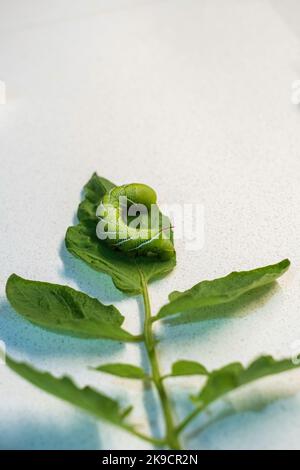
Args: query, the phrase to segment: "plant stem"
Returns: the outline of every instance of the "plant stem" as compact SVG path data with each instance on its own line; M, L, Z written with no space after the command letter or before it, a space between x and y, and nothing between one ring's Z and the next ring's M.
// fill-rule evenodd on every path
M190 414L189 413L186 417L179 425L176 429L177 434L180 434L189 424L193 419L197 417L199 413L203 411L203 407L197 407L199 408L195 408Z
M153 381L158 393L164 417L165 425L165 441L170 448L179 450L181 448L175 428L173 420L171 403L170 402L164 386L160 372L158 360L155 345L156 347L155 340L152 329L152 323L153 317L151 317L151 308L147 284L142 272L140 270L141 285L145 311L144 334L144 340L152 371L152 375Z
M158 439L147 436L131 427L124 424L122 427L125 430L131 434L139 438L156 446L163 446L165 445L165 441L162 439Z
M131 337L126 341L131 342L142 342L144 340L144 336L142 335L131 335Z

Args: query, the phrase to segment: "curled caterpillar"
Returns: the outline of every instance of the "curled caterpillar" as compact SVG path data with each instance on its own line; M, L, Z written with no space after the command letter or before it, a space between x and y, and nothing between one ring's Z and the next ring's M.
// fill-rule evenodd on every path
M173 234L169 218L161 214L156 203L157 199L155 191L148 186L143 184L133 183L112 188L109 192L105 194L97 210L97 215L99 219L97 227L97 236L112 248L125 252L134 256L140 255L149 256L154 256L164 260L172 258L175 253L173 241Z

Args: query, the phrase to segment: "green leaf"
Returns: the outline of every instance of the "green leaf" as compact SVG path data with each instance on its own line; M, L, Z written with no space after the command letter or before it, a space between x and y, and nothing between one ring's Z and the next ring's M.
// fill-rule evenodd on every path
M80 204L78 208L77 214L79 222L87 221L91 221L97 222L98 220L96 216L96 210L99 204L99 195L101 199L104 194L114 187L115 185L107 179L100 177L95 173L94 173L91 178L88 182L84 187L85 198Z
M208 375L208 372L205 367L201 364L195 361L184 360L180 360L172 364L172 370L170 375L173 376L199 375Z
M281 373L295 368L300 366L293 364L292 359L285 359L277 361L270 356L262 356L257 359L246 368L240 362L231 363L210 373L206 383L197 397L193 397L193 401L197 402L203 408L207 406L212 402L218 399L224 395L240 387L267 376Z
M233 301L250 291L273 282L287 270L290 264L290 260L286 259L276 264L248 271L234 272L224 277L209 281L202 281L191 288L183 292L174 291L169 296L169 303L163 306L155 318L156 320L162 318L182 312L192 311L196 313L198 309L209 306L225 304Z
M126 378L135 379L147 379L148 377L143 369L134 365L122 363L114 363L110 364L106 364L102 365L92 369L103 372L113 375Z
M115 425L122 426L125 416L129 413L129 408L121 410L118 402L88 386L79 389L68 376L57 378L47 372L39 371L25 363L17 362L7 356L6 359L6 365L19 375L34 385L47 392L78 407L86 412L88 412L96 417L107 421Z
M15 310L29 321L40 326L54 330L57 332L66 333L87 338L104 338L123 341L135 341L137 338L121 328L124 318L118 310L112 305L104 305L99 301L69 287L45 282L33 281L24 279L13 273L9 278L6 285L6 294L10 303Z
M78 213L79 224L68 228L65 239L66 246L70 253L87 263L91 268L109 275L118 289L128 294L141 294L141 286L140 271L142 271L146 281L150 281L161 278L168 274L174 267L176 263L176 258L164 261L158 259L140 256L136 257L129 257L128 254L119 252L110 248L102 241L97 238L96 231L96 227L98 220L96 216L96 210L103 196L114 184L94 173L84 189L85 193L84 199L79 206Z

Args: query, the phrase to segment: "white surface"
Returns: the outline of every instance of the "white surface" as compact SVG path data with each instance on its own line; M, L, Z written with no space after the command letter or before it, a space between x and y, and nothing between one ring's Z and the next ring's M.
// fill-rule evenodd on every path
M0 80L0 105L5 104L6 100L6 89L5 82L4 82Z
M0 75L10 84L6 107L0 107L1 209L1 293L0 336L10 353L56 373L69 372L79 384L91 383L135 406L134 419L142 424L145 415L142 411L146 395L153 428L158 414L150 396L143 393L139 384L87 371L86 366L112 361L141 362L141 353L136 345L121 347L105 341L94 342L82 341L44 332L20 319L7 304L4 293L5 281L12 271L29 278L69 284L108 302L116 302L127 317L126 324L133 331L139 331L139 309L135 299L126 299L113 288L109 279L93 272L70 256L62 245L66 227L72 223L82 187L94 170L117 182L142 181L154 186L163 202L195 201L204 204L206 217L206 242L202 251L189 253L178 246L178 267L171 276L151 286L154 309L166 302L168 291L189 287L201 279L218 277L233 270L252 268L289 257L294 264L273 292L243 308L234 319L161 328L160 334L168 337L160 346L162 364L166 372L173 359L196 358L211 368L233 360L248 362L264 351L279 357L292 354L292 343L300 339L299 265L300 261L300 186L300 111L291 102L291 86L300 76L300 9L297 0L230 0L226 1L160 0L91 0L81 1L0 0ZM144 443L82 414L73 408L38 390L0 366L0 448L146 448ZM300 394L271 404L259 413L241 413L217 422L189 441L191 448L299 448ZM299 373L275 379L276 385L286 394L298 383ZM172 386L177 404L183 414L183 395Z

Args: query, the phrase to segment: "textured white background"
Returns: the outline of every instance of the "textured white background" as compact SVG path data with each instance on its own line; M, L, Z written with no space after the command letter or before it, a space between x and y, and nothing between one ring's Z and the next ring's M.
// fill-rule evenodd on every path
M19 318L7 304L4 293L5 281L12 271L29 278L68 284L108 302L116 302L126 317L126 325L133 331L139 331L140 315L136 299L124 299L108 278L93 272L66 252L63 242L66 227L72 223L82 187L94 170L118 183L141 181L154 186L162 202L182 202L186 200L202 203L205 208L205 247L198 252L186 252L178 245L178 267L168 278L151 286L154 309L166 302L168 291L189 287L201 279L218 277L236 269L246 269L290 258L293 266L271 292L236 309L235 318L187 325L163 325L158 333L167 338L159 345L164 371L177 358L194 358L213 368L234 360L248 362L262 352L269 352L279 357L291 354L293 341L300 340L299 264L300 260L300 190L300 109L291 104L291 83L300 77L300 7L296 0L60 0L0 0L0 78L7 83L7 104L0 107L1 229L0 247L1 273L0 337L11 354L59 374L66 372L74 376L78 384L92 383L126 403L135 403L133 419L142 424L145 419L144 403L154 431L160 425L155 400L136 383L90 372L86 366L120 360L139 363L144 359L136 345L123 346L103 341L82 341L42 331ZM144 443L95 420L24 382L0 365L0 448L146 448ZM267 393L283 397L258 413L245 411L215 422L187 442L191 448L299 448L300 394L282 398L297 389L300 375L296 371L255 389L261 399ZM199 379L193 379L189 388L182 380L170 387L180 415L187 412L183 397L201 385Z

